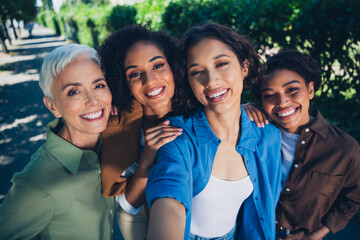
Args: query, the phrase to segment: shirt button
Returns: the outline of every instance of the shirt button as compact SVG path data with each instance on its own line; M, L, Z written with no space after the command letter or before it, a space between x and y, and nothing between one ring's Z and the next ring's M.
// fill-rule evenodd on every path
M274 222L277 224L278 224L278 221Z
M112 228L111 233L114 233L114 230Z
M101 170L98 170L98 174L101 174Z
M306 127L305 132L309 132L310 131L308 127L307 129Z
M304 145L305 144L305 140L302 140L301 143L302 144Z
M111 214L114 212L111 210L108 212Z
M285 188L285 191L290 192L290 188Z
M283 229L283 227L280 227L281 232Z
M254 182L255 184L257 180L255 179L257 178L254 178Z
M298 164L294 164L294 168L298 168Z
M249 164L249 160L248 161L247 159L246 164Z

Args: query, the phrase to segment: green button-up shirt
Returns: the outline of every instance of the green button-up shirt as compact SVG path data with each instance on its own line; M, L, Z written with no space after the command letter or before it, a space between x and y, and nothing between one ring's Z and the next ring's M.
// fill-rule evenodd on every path
M101 195L100 165L98 155L102 142L100 137L96 147L96 152L89 150L82 150L56 135L63 125L62 120L56 119L48 125L46 143L40 147L22 171L14 174L12 180L13 184L0 208L0 239L59 239L64 240L94 239L109 240L113 239L113 225L115 205L113 198L106 198Z

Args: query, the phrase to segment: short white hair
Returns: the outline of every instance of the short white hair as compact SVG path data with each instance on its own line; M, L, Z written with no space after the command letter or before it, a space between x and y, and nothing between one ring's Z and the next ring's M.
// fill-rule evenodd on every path
M44 95L52 100L54 99L51 92L51 88L53 81L60 72L70 63L78 57L83 56L88 57L93 60L100 66L100 59L96 50L86 45L73 43L66 45L62 46L55 49L49 54L45 58L42 65L39 81L39 85L42 90Z

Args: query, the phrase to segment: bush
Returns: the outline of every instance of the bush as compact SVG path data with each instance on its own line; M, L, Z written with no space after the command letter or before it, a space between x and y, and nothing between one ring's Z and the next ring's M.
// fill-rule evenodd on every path
M122 27L126 25L136 24L135 18L136 14L136 10L134 7L130 6L124 6L118 5L114 7L113 7L109 16L109 24L108 26L110 31L113 32Z

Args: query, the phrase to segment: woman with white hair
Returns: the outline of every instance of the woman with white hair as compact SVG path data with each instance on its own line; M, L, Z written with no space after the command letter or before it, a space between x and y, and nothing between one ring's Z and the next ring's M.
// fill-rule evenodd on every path
M112 97L100 67L100 61L95 50L85 45L70 44L55 49L46 57L42 66L39 83L44 95L43 102L56 118L47 126L47 140L35 153L23 171L15 174L12 179L13 184L0 208L0 239L113 239L114 199L102 197L101 190L100 165L98 156L101 144L100 132L105 129L110 111Z

